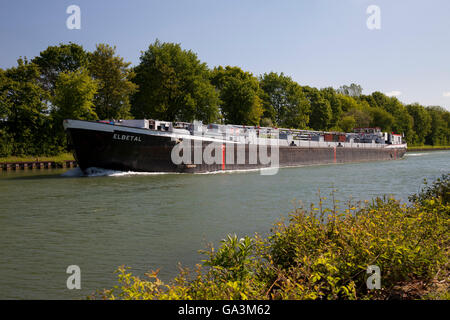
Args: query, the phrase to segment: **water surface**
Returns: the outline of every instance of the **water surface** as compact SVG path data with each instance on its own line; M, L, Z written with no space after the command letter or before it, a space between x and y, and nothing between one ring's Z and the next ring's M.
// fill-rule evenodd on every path
M0 299L82 299L97 289L109 288L116 284L114 271L121 265L131 266L139 276L148 270L161 268L160 275L165 281L176 274L178 262L191 267L202 258L196 251L204 248L207 242L217 243L229 233L235 233L241 236L268 232L275 221L289 213L294 206L294 198L307 203L316 202L319 187L323 195L328 195L333 188L338 189L337 196L342 202L350 198L362 200L389 194L406 201L409 194L419 191L424 178L432 179L450 171L450 151L409 153L404 160L377 162L313 166L280 169L276 176L262 176L258 171L210 174L134 174L101 172L89 177L80 177L77 170L37 170L0 172ZM66 267L77 264L81 268L82 290L67 290L66 285Z

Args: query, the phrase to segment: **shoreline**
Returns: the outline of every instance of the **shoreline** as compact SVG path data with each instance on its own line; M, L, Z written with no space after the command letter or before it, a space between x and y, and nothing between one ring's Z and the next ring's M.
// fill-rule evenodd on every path
M78 166L76 160L65 160L61 161L27 161L5 162L0 162L0 171L20 170L33 169L43 169L66 168L74 168Z
M435 147L437 148L432 147L426 148L428 147L408 147L406 153L414 151L414 152L419 151L443 151L450 150L450 147Z

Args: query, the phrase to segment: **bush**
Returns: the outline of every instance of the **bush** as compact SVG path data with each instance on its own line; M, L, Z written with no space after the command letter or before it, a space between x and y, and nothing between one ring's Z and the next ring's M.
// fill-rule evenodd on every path
M443 174L440 178L436 179L432 185L428 187L428 183L426 179L424 179L424 183L427 187L423 189L417 194L411 195L409 198L410 202L423 203L426 201L434 198L444 203L445 204L449 204L450 200L450 174Z
M332 209L322 208L322 197L317 208L313 206L309 209L299 208L290 214L288 221L280 221L276 223L269 237L263 238L257 235L240 239L236 236L228 236L217 251L212 247L203 252L207 258L192 271L180 267L180 274L168 284L163 283L154 272L147 274L148 279L143 280L133 275L124 267L119 268L119 285L110 290L105 290L91 298L118 299L356 299L427 298L445 298L448 291L449 223L450 204L442 200L441 193L442 187L449 178L437 181L432 187L416 196L419 200L408 206L393 199L379 198L359 208L350 205L341 211L336 200ZM381 273L381 290L367 290L368 266L379 266ZM440 278L447 279L443 283L445 287L439 289L443 294L433 294L433 284ZM422 288L411 293L410 286L418 287Z

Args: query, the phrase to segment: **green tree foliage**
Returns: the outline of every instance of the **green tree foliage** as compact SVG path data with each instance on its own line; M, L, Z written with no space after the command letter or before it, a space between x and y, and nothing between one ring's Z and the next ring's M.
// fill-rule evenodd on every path
M40 73L37 65L28 61L27 59L19 59L17 66L1 72L0 85L2 106L0 108L4 120L2 125L3 129L3 137L12 140L5 142L10 146L2 148L4 154L9 153L16 155L41 152L46 138L45 132L45 124L47 117L44 113L46 109L45 101L48 97L47 92L40 86L38 81Z
M372 118L368 112L364 110L360 109L352 109L345 113L345 116L350 116L354 118L356 127L362 128L367 127L369 127L372 121Z
M8 100L8 95L9 91L8 89L10 86L10 80L7 76L5 71L4 70L0 68L0 120L6 120L8 117L9 113L12 109L11 106L11 102L9 98Z
M86 69L80 69L72 72L68 71L62 72L59 75L55 85L55 94L51 101L55 107L54 112L54 116L57 121L62 123L62 119L68 119L91 120L98 119L93 102L94 97L98 89L98 84L96 80L92 79Z
M321 93L318 89L307 86L302 87L304 93L308 100L310 104L311 111L310 116L309 127L315 130L326 130L330 128L332 117L332 110L329 101L324 98Z
M331 128L336 127L338 128L338 124L339 120L342 116L343 112L342 102L337 92L331 87L327 87L320 90L322 95L329 103L331 108L332 116L331 120L329 125Z
M400 134L404 134L408 143L412 143L413 135L414 137L413 123L413 119L409 114L405 108L403 107L398 113L394 114L395 121L393 127L393 131Z
M82 46L72 43L50 46L30 61L19 58L17 66L4 70L0 69L0 155L52 155L64 151L66 147L62 123L63 118L88 119L107 118L150 118L173 121L187 121L198 120L248 125L274 126L332 131L351 131L355 127L379 127L383 130L403 134L408 144L450 145L450 112L440 107L435 106L426 108L418 104L405 106L396 97L389 97L379 91L363 96L361 86L353 83L336 89L330 87L318 89L300 85L282 73L266 73L257 78L252 74L237 67L217 67L211 70L191 51L183 50L179 44L163 43L156 40L141 56L139 65L134 68L116 54L115 47L100 43L93 53L86 52Z
M276 125L287 128L299 128L304 129L307 127L309 120L309 114L310 110L308 101L303 93L301 86L295 82L289 77L284 75L283 73L279 74L272 72L260 77L260 86L263 92L262 96L263 104L263 108L267 114Z
M140 58L140 63L135 69L136 77L132 80L139 86L139 90L132 98L132 104L131 111L133 116L137 118L151 118L172 121L184 121L201 120L207 122L212 122L218 118L218 95L214 87L209 80L209 70L206 64L201 62L194 52L183 50L179 44L167 43L162 43L158 41L150 45L147 51L143 52Z
M248 72L244 71L238 67L233 67L229 66L225 67L220 66L212 70L211 81L220 92L221 103L220 107L223 119L225 123L249 125L259 125L263 113L262 102L259 96L261 95L258 79Z
M425 138L425 143L429 145L450 145L450 113L442 108L438 106L427 107L426 109L431 119L431 128L428 134Z
M349 114L345 116L340 119L338 125L341 130L345 132L352 132L354 128L358 127L355 119L354 116Z
M348 86L346 85L341 86L337 91L342 94L353 97L359 97L362 93L363 90L361 86L353 83Z
M426 136L428 135L431 130L431 126L432 120L430 115L424 107L416 103L416 104L407 105L406 108L409 114L413 119L413 126L414 134L412 139L412 143L416 145L423 145L425 141Z
M67 71L71 72L87 66L87 54L82 46L72 43L67 44L61 44L57 46L50 46L45 50L41 52L39 56L35 57L32 61L38 65L40 70L40 81L43 87L52 94L57 80L60 73Z
M397 98L393 97L389 97L380 92L373 92L371 101L375 101L377 107L382 109L386 111L394 117L394 122L391 127L393 131L399 134L404 134L408 143L412 143L414 138L414 131L413 127L414 123L413 117L409 114L406 108Z
M10 112L12 112L12 102L9 98L9 96L11 85L11 81L7 76L5 71L0 68L0 156L3 157L8 156L13 153L13 147L14 143L12 135L8 131L8 124L7 120L9 117Z
M91 75L98 82L98 90L94 97L95 111L100 119L109 119L130 118L130 96L137 91L137 85L130 80L134 77L134 72L129 68L130 62L125 62L122 57L116 56L116 47L112 47L106 44L98 44L95 51L89 54L89 60L88 69Z
M362 109L362 107L359 102L359 101L349 96L341 94L337 94L336 98L339 102L343 114L350 111L350 110L359 109L357 110Z
M383 109L375 107L370 107L369 112L371 117L371 121L370 126L375 127L379 127L383 129L385 131L390 132L395 122L395 118L390 113Z

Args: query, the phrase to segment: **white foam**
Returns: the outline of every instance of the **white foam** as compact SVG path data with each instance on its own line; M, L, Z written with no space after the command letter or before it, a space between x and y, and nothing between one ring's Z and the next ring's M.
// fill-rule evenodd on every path
M266 170L275 169L271 167L264 167L262 168L243 169L225 170L210 171L204 172L195 172L192 174L227 174L238 173L253 172L257 172L262 170Z
M90 177L107 176L116 177L134 175L157 175L168 174L170 173L164 172L146 172L124 171L120 171L116 170L104 169L95 167L91 167L86 169L86 175Z
M146 176L151 175L157 175L172 174L176 174L178 173L166 172L139 172L129 171L125 172L119 171L114 171L113 173L109 174L106 175L111 176L117 177L121 176L138 175L142 175ZM110 171L112 171L111 169Z
M67 177L83 177L81 176L94 177L108 176L115 177L135 175L155 175L170 174L165 172L145 172L123 171L111 170L102 168L92 167L86 169L85 173L78 167L67 171L60 176Z
M427 155L430 153L406 153L405 156L420 156Z

